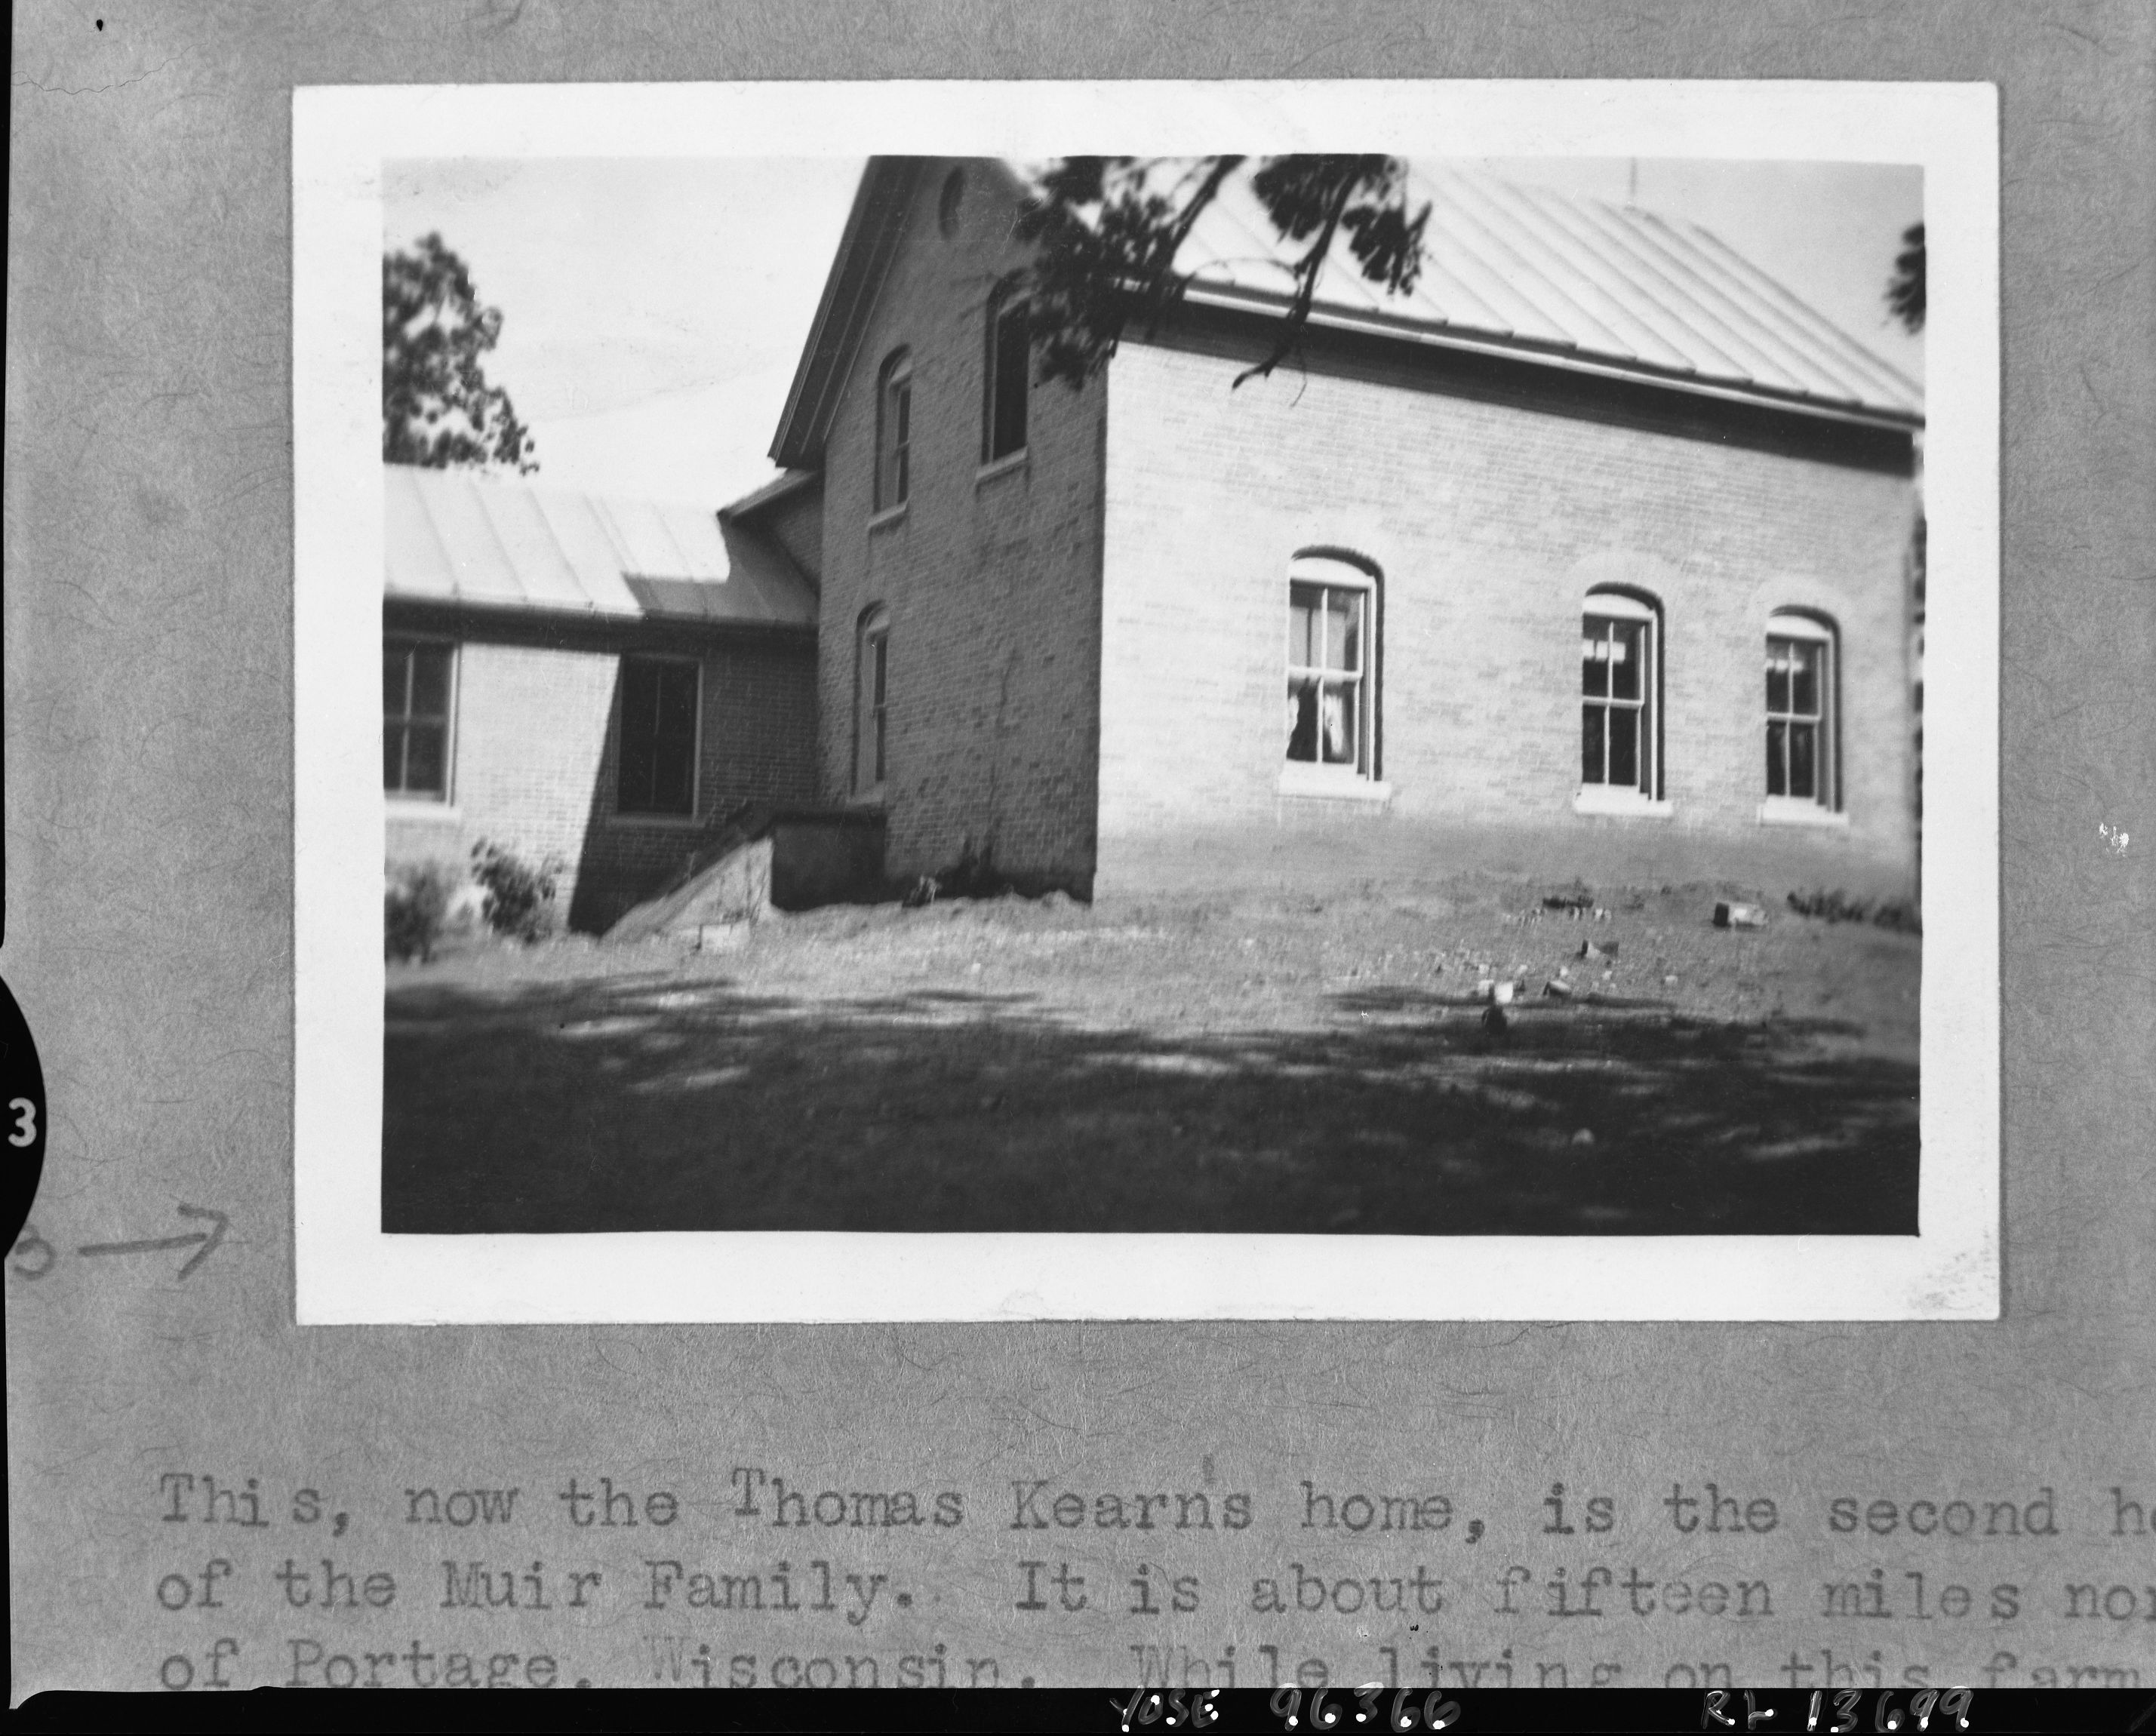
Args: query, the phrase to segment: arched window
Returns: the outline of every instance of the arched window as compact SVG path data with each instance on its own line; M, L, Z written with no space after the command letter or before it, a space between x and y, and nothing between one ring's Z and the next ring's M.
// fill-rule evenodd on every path
M879 604L864 612L858 624L852 788L856 796L871 796L880 791L886 780L886 765L889 622L887 611Z
M887 358L880 373L877 406L876 465L873 500L874 510L885 511L903 504L908 499L910 479L911 360L909 351L901 349Z
M1332 554L1305 551L1290 566L1284 786L1373 782L1378 776L1377 688L1379 583L1374 568Z
M1768 617L1766 643L1765 795L1768 804L1832 813L1839 809L1839 746L1835 718L1836 636L1831 622L1809 614L1784 610Z
M1015 288L1005 284L990 296L986 310L983 411L982 461L987 464L1023 451L1027 446L1030 364L1029 303Z
M1582 659L1582 805L1620 807L1655 803L1661 794L1661 686L1662 625L1659 607L1644 594L1599 588L1589 593L1583 618Z

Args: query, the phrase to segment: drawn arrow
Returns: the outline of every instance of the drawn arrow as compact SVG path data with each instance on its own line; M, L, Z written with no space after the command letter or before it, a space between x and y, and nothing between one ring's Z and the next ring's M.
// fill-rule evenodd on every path
M209 1231L167 1237L80 1247L75 1252L81 1256L121 1255L171 1250L199 1245L197 1251L181 1267L177 1277L184 1280L200 1267L223 1239L228 1222L227 1216L220 1212L181 1204L176 1208L182 1216L211 1221Z

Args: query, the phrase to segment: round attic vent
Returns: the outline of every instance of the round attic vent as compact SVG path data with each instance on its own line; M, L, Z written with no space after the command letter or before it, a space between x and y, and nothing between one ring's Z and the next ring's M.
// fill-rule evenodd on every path
M965 174L963 168L954 167L949 172L942 185L939 201L938 221L941 232L947 238L955 234L965 188Z

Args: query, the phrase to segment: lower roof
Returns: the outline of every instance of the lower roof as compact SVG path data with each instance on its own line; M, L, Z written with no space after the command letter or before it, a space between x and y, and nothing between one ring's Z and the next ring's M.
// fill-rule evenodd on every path
M388 598L603 618L813 629L817 621L817 593L783 549L757 530L694 505L598 496L477 471L385 466L385 593Z

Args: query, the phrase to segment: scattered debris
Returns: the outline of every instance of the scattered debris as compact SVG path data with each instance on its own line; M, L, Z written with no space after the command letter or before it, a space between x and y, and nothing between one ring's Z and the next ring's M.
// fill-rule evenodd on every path
M1578 956L1583 959L1614 960L1620 955L1620 943L1614 940L1598 942L1590 940L1583 942Z
M1750 929L1764 928L1768 920L1763 907L1751 904L1724 901L1716 904L1713 919L1714 927L1724 929Z
M1543 991L1545 997L1563 999L1570 997L1573 992L1572 986L1560 976L1551 979L1545 983Z
M1502 1035L1507 1032L1510 1021L1500 1005L1494 1004L1485 1009L1481 1022L1485 1031L1493 1035Z
M1494 1006L1501 1006L1512 1003L1515 998L1517 986L1512 981L1508 980L1501 980L1493 983L1491 991L1491 997Z
M1676 987L1679 986L1680 979L1676 975L1666 975L1662 980L1663 986L1667 987Z
M901 900L903 907L909 909L921 909L933 904L939 894L941 888L936 877L922 874Z
M1545 909L1578 911L1594 909L1595 901L1591 890L1582 888L1574 892L1545 895L1542 902Z

